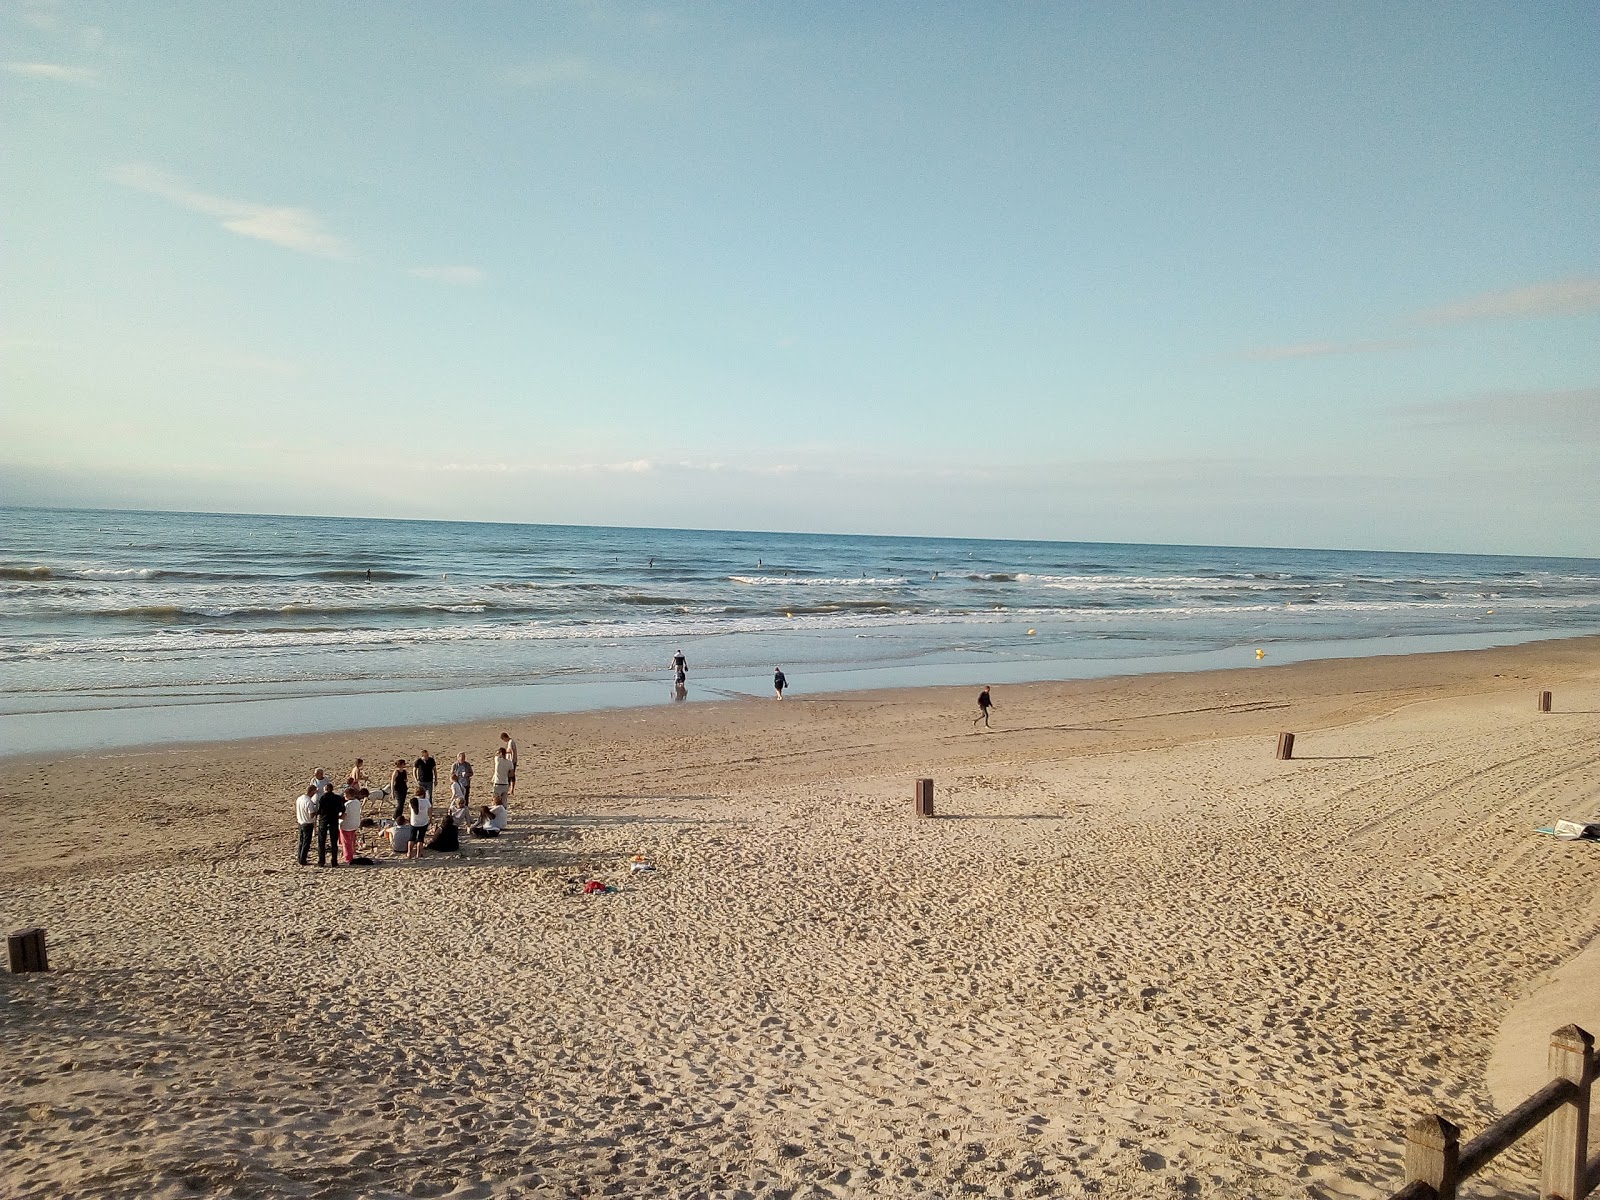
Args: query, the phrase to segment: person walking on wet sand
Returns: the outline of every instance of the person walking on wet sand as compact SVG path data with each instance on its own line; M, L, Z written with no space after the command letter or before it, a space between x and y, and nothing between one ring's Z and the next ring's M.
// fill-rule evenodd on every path
M979 715L974 721L975 728L980 721L986 728L990 728L990 712L994 707L991 696L991 685L985 685L978 697Z
M672 664L675 671L676 684L681 685L685 684L687 667L686 659L682 651L677 650L672 660Z
M785 675L781 667L775 667L773 682L776 697L779 701L783 701L783 696L787 683Z

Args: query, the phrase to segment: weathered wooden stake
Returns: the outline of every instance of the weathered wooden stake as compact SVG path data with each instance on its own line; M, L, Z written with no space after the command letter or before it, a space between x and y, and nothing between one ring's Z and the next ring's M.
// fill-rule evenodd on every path
M1290 732L1280 732L1278 737L1276 757L1281 760L1289 760L1293 758L1293 752L1296 734Z
M1456 1200L1459 1172L1460 1130L1455 1124L1436 1116L1417 1119L1407 1130L1404 1159L1405 1183L1422 1182L1433 1188L1439 1200Z
M1543 712L1548 712L1552 711L1552 692L1547 690L1539 692L1538 701L1538 711Z
M1580 1200L1585 1194L1591 1088L1595 1065L1594 1038L1579 1026L1568 1024L1552 1034L1548 1060L1551 1079L1566 1079L1577 1085L1577 1095L1552 1113L1545 1123L1545 1146L1539 1196L1562 1200Z
M16 973L48 970L45 937L45 931L38 926L12 932L8 937L8 946L10 970Z
M917 818L930 818L934 817L933 799L934 781L930 778L923 778L916 781L914 796L914 813Z

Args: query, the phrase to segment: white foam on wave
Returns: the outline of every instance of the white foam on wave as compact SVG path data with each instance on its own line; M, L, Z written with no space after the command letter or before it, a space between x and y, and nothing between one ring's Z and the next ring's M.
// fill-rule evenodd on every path
M782 576L752 576L734 575L728 577L731 583L749 586L785 585L790 586L905 586L909 581L903 577L804 577Z

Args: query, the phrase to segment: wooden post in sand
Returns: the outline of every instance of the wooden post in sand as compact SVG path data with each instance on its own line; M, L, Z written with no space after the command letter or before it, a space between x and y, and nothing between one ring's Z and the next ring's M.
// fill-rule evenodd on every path
M1295 734L1291 732L1281 732L1278 736L1276 757L1281 760L1292 760L1295 738Z
M1538 711L1547 713L1552 711L1552 692L1547 690L1539 692L1538 699Z
M1437 1200L1456 1200L1459 1178L1460 1128L1437 1115L1419 1118L1407 1129L1404 1158L1405 1179L1408 1184L1420 1182L1432 1188Z
M921 778L916 781L914 796L914 813L917 818L930 818L934 817L933 799L934 781L930 778Z
M1586 1177L1591 1090L1595 1067L1594 1037L1578 1026L1570 1024L1552 1034L1548 1060L1551 1080L1564 1079L1575 1085L1576 1090L1571 1099L1553 1112L1545 1121L1545 1144L1539 1196L1577 1200L1586 1195Z
M8 946L10 970L14 973L41 971L48 970L44 930L38 926L12 932L8 937Z

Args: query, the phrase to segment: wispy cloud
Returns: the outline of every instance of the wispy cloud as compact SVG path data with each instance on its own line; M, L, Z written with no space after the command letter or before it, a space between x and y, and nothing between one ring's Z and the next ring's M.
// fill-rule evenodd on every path
M3 64L3 69L8 73L25 77L49 80L81 86L95 87L99 84L100 78L97 72L88 68L68 66L54 63L9 61Z
M198 191L182 181L146 164L126 164L113 170L109 177L120 185L162 198L184 209L217 219L222 228L242 236L264 241L306 254L336 260L347 260L354 256L344 241L327 230L318 216L305 208L268 205L225 198Z
M609 91L637 98L653 98L661 95L662 87L650 78L578 55L568 54L527 61L509 68L501 76L508 86L522 90L551 91L567 88L578 88Z
M1600 310L1600 279L1579 277L1484 293L1420 312L1413 319L1421 323L1433 325L1453 324L1480 320L1517 319L1571 315Z
M549 462L536 463L490 462L448 462L426 466L421 469L454 473L475 474L569 475L610 474L647 475L662 473L722 473L773 476L798 473L802 468L787 464L730 464L718 461L666 460L640 458L626 461L577 463Z
M1566 443L1600 443L1600 387L1572 389L1541 390L1501 390L1415 407L1409 412L1421 425L1493 429L1499 437L1508 434L1544 441L1557 440Z
M1419 343L1414 339L1372 339L1344 342L1320 341L1259 347L1242 352L1240 357L1254 361L1272 361L1364 353L1396 351L1413 348Z
M487 275L481 268L465 265L450 265L448 266L420 267L409 268L408 274L423 279L459 286L475 286L485 282Z

